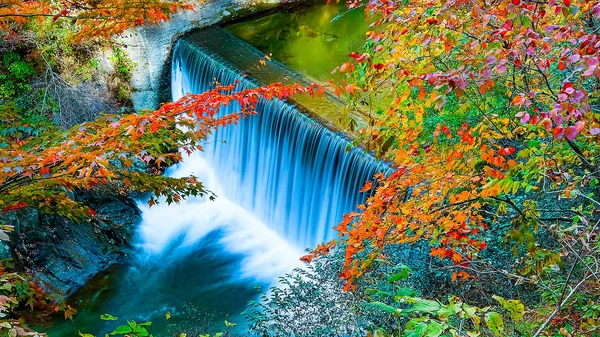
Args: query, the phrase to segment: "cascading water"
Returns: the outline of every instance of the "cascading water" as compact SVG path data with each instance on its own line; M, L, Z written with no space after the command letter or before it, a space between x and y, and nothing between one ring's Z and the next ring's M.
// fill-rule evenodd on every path
M259 219L299 249L314 247L319 243L334 238L333 226L340 221L343 214L354 210L357 204L364 200L365 194L359 192L365 182L371 179L375 173L387 168L358 148L347 151L348 141L303 114L291 104L277 99L259 103L256 115L243 120L237 125L218 130L202 155L208 164L217 171L226 196ZM257 86L254 82L227 66L226 62L184 38L179 41L174 49L172 67L173 82L172 87L174 101L187 93L200 93L210 89L217 82L224 85L237 83L238 90ZM234 105L225 107L223 113L233 113L239 107Z

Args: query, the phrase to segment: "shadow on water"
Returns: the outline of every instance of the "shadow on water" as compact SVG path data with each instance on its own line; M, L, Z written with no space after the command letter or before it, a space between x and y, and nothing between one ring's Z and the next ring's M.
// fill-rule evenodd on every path
M203 333L221 331L225 329L223 322L227 319L234 322L243 323L238 317L245 308L248 301L257 297L256 281L248 278L240 278L239 271L244 259L242 255L229 253L223 249L221 244L224 234L222 230L214 230L194 245L193 249L182 245L184 238L183 234L171 244L159 258L151 261L129 258L122 264L97 277L83 290L74 294L71 300L75 306L83 309L76 315L75 320L59 324L49 331L50 337L77 336L79 331L101 336L112 331L117 325L126 323L126 319L139 321L152 321L152 331L155 336L173 336L177 332L196 330ZM105 312L120 318L118 322L102 321L98 318ZM173 318L166 320L165 315L169 311ZM239 324L236 330L244 330L244 324ZM257 285L268 286L264 282Z

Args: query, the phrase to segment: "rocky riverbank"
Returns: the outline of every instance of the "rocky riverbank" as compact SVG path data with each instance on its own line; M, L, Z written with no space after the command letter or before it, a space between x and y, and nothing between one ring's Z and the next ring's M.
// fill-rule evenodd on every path
M126 198L118 198L82 191L73 197L84 202L98 213L93 219L78 224L71 220L51 214L42 214L33 208L4 213L0 218L3 224L14 226L14 232L11 233L9 242L4 242L1 252L4 258L13 258L16 267L32 275L34 280L44 287L49 292L64 296L68 295L82 286L92 277L117 262L130 246L136 226L140 220L140 212L133 200Z

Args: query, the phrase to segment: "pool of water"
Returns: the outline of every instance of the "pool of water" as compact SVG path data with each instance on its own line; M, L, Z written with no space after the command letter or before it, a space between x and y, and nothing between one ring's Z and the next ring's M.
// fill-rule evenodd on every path
M363 9L348 10L344 2L327 4L323 1L315 5L285 10L263 17L230 25L226 29L271 57L285 64L303 75L320 82L326 82L332 79L338 81L345 78L345 74L338 71L333 74L334 69L343 63L351 59L347 55L353 51L360 52L365 40L365 35L369 28L369 22L365 20Z
M56 324L47 331L50 337L78 336L79 331L103 336L129 320L140 322L152 321L152 326L148 329L156 336L178 336L182 331L191 336L228 330L244 335L246 324L241 313L246 307L248 301L255 299L258 295L257 286L266 287L268 283L250 278L240 280L236 275L244 261L243 255L229 253L221 247L223 233L217 230L209 234L194 247L193 252L179 256L179 243L174 243L170 255L153 261L142 262L134 257L128 258L121 264L98 276L83 289L72 296L70 303L80 310L73 320L63 321L61 317L56 317ZM108 313L117 317L118 321L102 321L99 316ZM237 323L235 328L225 327L225 320ZM167 321L167 312L171 316Z

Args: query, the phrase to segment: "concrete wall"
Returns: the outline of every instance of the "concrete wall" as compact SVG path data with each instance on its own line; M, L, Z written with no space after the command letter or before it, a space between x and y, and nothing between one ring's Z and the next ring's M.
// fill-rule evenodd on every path
M152 110L157 108L159 104L168 101L170 97L168 90L170 78L170 57L173 45L179 37L192 30L205 27L222 21L264 10L279 5L280 0L207 0L201 3L196 3L195 11L187 11L176 14L170 22L161 23L158 27L139 28L127 32L119 40L126 48L131 58L137 65L134 70L131 82L134 90L131 99L136 110L148 109Z

